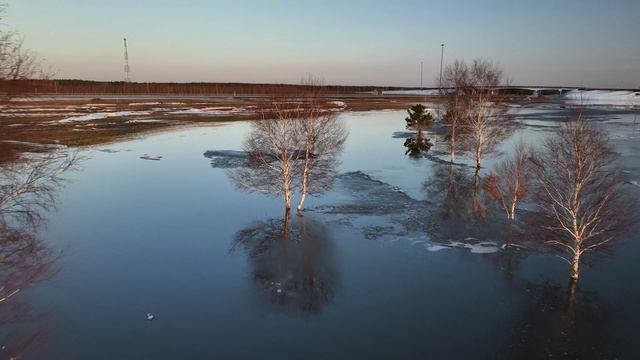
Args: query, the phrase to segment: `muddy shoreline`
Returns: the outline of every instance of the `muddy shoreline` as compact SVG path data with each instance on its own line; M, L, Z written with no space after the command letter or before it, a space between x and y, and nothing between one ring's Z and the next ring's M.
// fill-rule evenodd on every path
M262 113L257 110L267 104L270 98L263 96L246 96L240 97L218 96L119 95L53 96L44 95L28 97L16 98L0 107L0 162L12 161L25 152L41 152L56 147L73 147L104 144L137 135L190 125L201 125L235 121L261 119ZM437 103L443 100L437 97L388 95L380 96L355 94L357 95L326 96L324 100L328 109L339 112L406 109L409 105L421 102ZM524 99L512 99L512 101L524 101Z

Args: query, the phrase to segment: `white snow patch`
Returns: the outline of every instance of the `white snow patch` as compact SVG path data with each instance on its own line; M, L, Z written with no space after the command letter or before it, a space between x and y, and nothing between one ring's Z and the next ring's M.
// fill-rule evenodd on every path
M3 110L3 112L8 113L13 113L34 112L38 112L36 111L43 112L63 111L66 110L72 109L74 108L64 107L51 107L47 108L37 107L14 107L16 108L12 108Z
M570 104L585 105L606 105L629 106L640 106L640 92L628 91L595 90L594 90L571 90L564 95L564 97Z
M135 124L139 123L144 124L159 123L163 124L164 123L172 123L172 121L163 120L155 119L134 119L132 120L127 120L127 124Z
M343 108L347 106L345 102L341 101L331 101L327 103L329 104L338 107Z
M383 91L383 95L406 95L427 96L438 96L441 92L437 89L415 89L413 90L393 90Z
M62 149L67 147L65 145L57 144L46 144L29 142L10 140L2 140L0 142L17 145L18 145L41 148L51 148Z
M0 117L10 117L14 118L19 117L25 118L23 117L43 117L66 116L73 116L80 115L83 113L79 113L73 112L72 113L66 112L57 113L53 112L48 112L44 113L40 112L36 113L24 112L16 112L12 113L0 113Z
M92 113L80 116L70 117L56 121L58 123L62 123L79 122L104 119L111 117L141 116L146 115L150 115L149 111L119 111L117 112L100 112Z
M205 115L214 116L234 114L247 114L252 112L245 108L239 107L208 107L206 108L192 108L184 109L168 112L168 114L177 115Z
M158 102L139 102L137 103L130 103L127 105L132 106L136 106L153 105L159 105L162 103Z

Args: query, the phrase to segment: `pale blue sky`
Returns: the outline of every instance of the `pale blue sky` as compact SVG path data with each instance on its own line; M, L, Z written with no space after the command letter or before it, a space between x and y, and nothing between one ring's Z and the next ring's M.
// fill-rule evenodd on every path
M603 87L640 87L640 0L630 0L441 1L409 0L379 1L295 1L101 0L9 0L4 22L22 34L28 47L36 51L54 66L58 77L104 80L120 80L123 76L122 36L128 39L133 81L221 81L297 83L304 74L312 73L332 84L386 85L419 86L419 62L423 60L425 85L433 85L439 71L440 43L445 42L445 61L482 57L499 62L518 85L565 85Z

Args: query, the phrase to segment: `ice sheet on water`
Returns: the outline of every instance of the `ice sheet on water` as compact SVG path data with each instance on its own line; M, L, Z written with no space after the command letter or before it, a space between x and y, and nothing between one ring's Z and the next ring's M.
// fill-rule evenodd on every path
M445 243L433 243L425 245L425 248L429 251L438 251L446 249L458 248L459 249L466 249L472 253L479 254L488 254L497 252L501 249L496 242L490 241L477 241L467 242L468 238L463 241L452 241Z
M204 157L211 159L211 166L214 168L221 168L228 169L241 167L245 166L248 158L248 153L244 151L230 150L210 150L203 153Z
M628 183L635 186L640 187L640 182L637 180L628 180L627 183Z
M398 188L381 181L373 178L365 173L360 171L339 174L336 179L337 186L351 195L355 199L351 202L344 204L325 206L318 209L324 212L335 214L359 214L380 215L396 213L407 211L412 207L416 206L421 202L412 198Z

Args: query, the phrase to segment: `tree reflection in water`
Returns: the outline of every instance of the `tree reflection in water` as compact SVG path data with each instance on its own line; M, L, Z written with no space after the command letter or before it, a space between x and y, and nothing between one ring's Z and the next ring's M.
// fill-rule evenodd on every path
M434 166L434 174L422 184L429 200L436 206L427 214L431 240L438 242L461 241L475 243L483 242L488 245L495 244L496 251L494 256L485 258L496 265L504 275L507 281L512 281L515 273L519 269L521 261L529 254L530 242L526 240L522 224L508 220L504 214L489 201L481 185L482 181L479 172L464 166L444 165Z
M42 317L35 314L27 300L22 295L23 291L52 274L55 258L51 251L37 234L38 228L43 223L46 213L54 208L58 190L64 182L63 173L72 168L80 160L76 155L65 152L52 152L44 154L38 154L13 162L0 164L0 333L3 339L0 355L4 358L15 358L19 357L41 340L44 334L44 322Z
M241 248L247 252L251 261L253 285L259 297L267 301L277 310L290 315L301 315L318 314L331 302L334 296L338 274L333 245L329 230L320 222L306 216L298 216L292 220L288 211L282 219L273 219L256 223L236 234L231 251Z
M570 285L567 289L549 284L531 284L527 286L527 298L522 317L515 329L514 333L509 342L507 358L528 359L556 358L565 359L611 359L620 358L612 336L607 331L607 323L611 316L611 309L601 303L596 294L582 291Z

